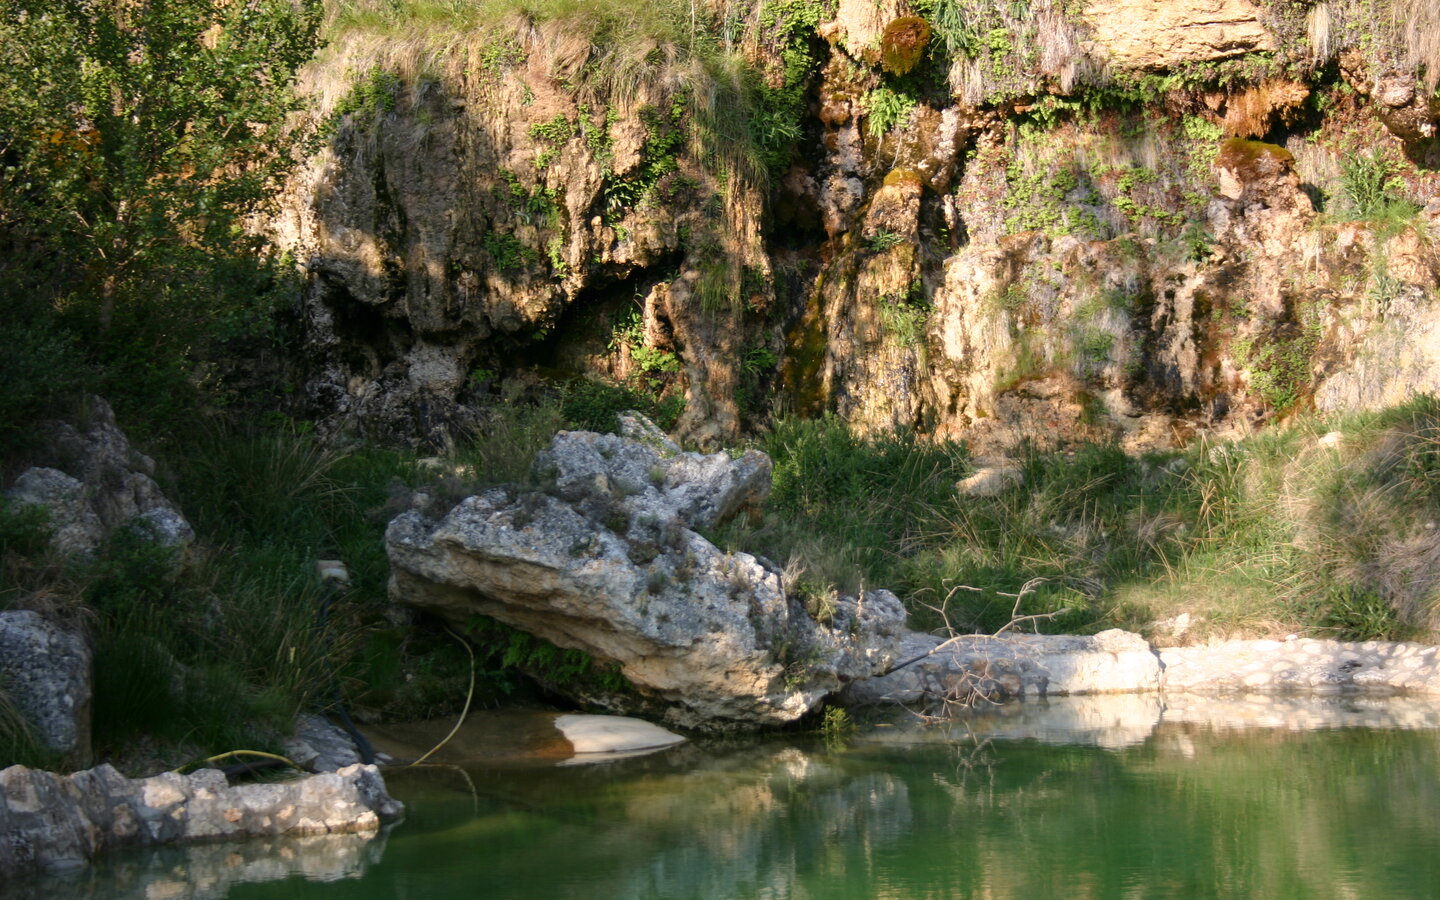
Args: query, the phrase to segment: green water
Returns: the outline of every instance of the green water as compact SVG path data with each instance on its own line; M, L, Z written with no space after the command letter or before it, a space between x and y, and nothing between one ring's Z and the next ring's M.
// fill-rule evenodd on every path
M212 847L220 862L191 862L182 854L121 860L55 888L55 896L211 896L245 900L360 898L527 900L730 898L912 900L935 898L1424 898L1440 896L1440 733L1431 728L1238 728L1159 723L1139 731L1068 735L1038 729L1041 739L984 740L998 729L983 725L922 733L886 727L835 745L809 738L685 746L642 758L588 766L521 766L442 769L390 776L391 791L410 804L406 822L378 838L268 846L247 857ZM190 886L191 893L156 893L156 874ZM1066 740L1122 744L1117 750L1067 744ZM268 871L271 881L250 880L240 870Z

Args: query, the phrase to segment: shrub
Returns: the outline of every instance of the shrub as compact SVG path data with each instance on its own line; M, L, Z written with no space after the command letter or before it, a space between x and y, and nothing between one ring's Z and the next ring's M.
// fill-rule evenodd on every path
M887 134L897 126L908 120L916 105L915 97L905 92L894 90L884 84L867 93L864 104L867 116L867 131L873 137L879 138Z
M1409 217L1418 211L1418 206L1400 195L1405 183L1399 176L1400 168L1396 162L1380 150L1376 149L1367 154L1356 152L1343 155L1340 161L1340 182L1345 204L1350 212L1359 219L1378 219L1392 217Z

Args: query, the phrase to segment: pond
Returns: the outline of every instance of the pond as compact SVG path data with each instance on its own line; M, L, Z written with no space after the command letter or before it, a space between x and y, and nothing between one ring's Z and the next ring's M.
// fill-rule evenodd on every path
M756 898L923 900L930 898L1418 898L1440 892L1440 709L1428 702L1350 698L1165 702L1155 696L1021 703L941 726L921 727L899 716L830 742L813 735L693 743L645 756L588 765L500 762L390 774L391 791L409 805L406 821L375 838L347 836L223 845L126 856L68 878L31 882L17 897L303 899L323 897L518 900L660 900Z

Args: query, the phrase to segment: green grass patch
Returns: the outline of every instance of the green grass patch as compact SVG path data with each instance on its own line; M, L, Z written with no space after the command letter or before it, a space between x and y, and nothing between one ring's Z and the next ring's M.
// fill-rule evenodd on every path
M1195 624L1186 639L1214 635L1269 635L1295 632L1350 639L1432 637L1440 621L1440 566L1428 552L1440 523L1440 402L1424 397L1390 412L1327 421L1304 419L1237 444L1201 442L1182 452L1136 457L1108 445L1084 445L1067 452L1022 451L1017 458L1024 480L990 496L962 496L954 486L972 467L960 445L927 442L902 434L861 437L838 420L782 421L761 442L775 460L775 490L762 523L731 525L715 537L729 547L762 554L786 566L792 588L822 605L829 591L889 587L908 601L914 626L929 628L943 624L935 610L948 596L949 621L964 630L992 631L1008 621L1023 590L1022 615L1065 612L1037 626L1046 632L1090 631L1119 626L1150 632L1158 621L1189 612ZM1335 429L1343 438L1318 439Z

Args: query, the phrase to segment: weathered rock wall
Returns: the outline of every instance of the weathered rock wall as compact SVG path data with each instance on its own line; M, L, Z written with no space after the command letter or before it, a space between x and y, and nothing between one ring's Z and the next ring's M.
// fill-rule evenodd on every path
M329 427L440 440L479 406L545 378L606 377L686 400L679 433L700 443L723 441L773 406L808 413L831 409L867 430L910 425L1000 453L1025 439L1117 438L1134 447L1179 443L1200 430L1237 434L1292 410L1379 407L1440 386L1433 300L1440 264L1428 235L1440 210L1439 107L1423 42L1350 4L1258 4L1243 0L1095 0L1077 12L1057 5L856 2L822 7L774 2L733 9L722 57L753 72L738 88L703 59L661 41L630 71L612 47L592 46L559 23L527 23L425 48L352 29L311 74L317 110L332 124L328 144L295 183L274 230L308 270L309 402ZM891 27L908 22L909 53Z

